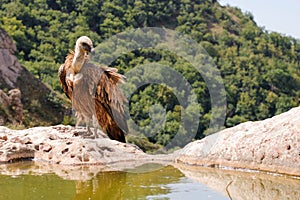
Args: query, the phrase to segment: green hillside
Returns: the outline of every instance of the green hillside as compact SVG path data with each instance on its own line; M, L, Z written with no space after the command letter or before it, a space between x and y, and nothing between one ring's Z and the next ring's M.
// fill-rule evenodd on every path
M38 78L58 92L62 92L57 76L57 69L64 59L69 50L73 48L77 38L82 35L87 35L93 40L96 46L106 39L118 33L135 28L148 27L163 27L177 31L190 36L205 48L214 61L221 73L225 85L227 100L227 110L225 127L230 127L245 121L264 119L286 111L291 108L299 105L300 91L300 45L295 38L288 37L275 32L269 32L256 24L251 13L244 13L238 8L220 6L216 0L177 0L165 1L143 0L52 0L1 0L0 5L0 27L7 31L17 44L18 57L23 65ZM204 137L207 132L211 115L210 95L204 81L200 75L190 68L190 64L177 56L162 50L148 49L139 49L122 56L110 65L119 69L121 73L125 73L140 65L153 62L171 66L176 70L180 71L197 92L197 96L201 113L196 139ZM135 92L130 99L130 116L141 128L141 132L150 123L149 108L156 103L161 104L167 111L165 126L156 133L140 141L150 141L155 144L166 145L172 139L179 129L179 123L182 109L193 109L188 107L184 108L179 104L171 90L162 85L149 84ZM158 75L162 72L154 72Z

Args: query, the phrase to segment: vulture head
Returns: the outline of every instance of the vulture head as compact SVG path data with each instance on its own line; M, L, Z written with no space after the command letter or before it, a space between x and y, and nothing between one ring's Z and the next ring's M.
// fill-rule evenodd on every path
M94 49L93 44L90 38L86 36L81 36L81 37L77 39L75 47L75 53L74 58L72 63L72 67L75 73L78 73L80 70L85 60L87 55L90 53L94 54Z
M94 52L93 44L90 38L86 36L81 36L81 37L77 39L75 47L75 54L77 50L85 54L91 53L95 53Z

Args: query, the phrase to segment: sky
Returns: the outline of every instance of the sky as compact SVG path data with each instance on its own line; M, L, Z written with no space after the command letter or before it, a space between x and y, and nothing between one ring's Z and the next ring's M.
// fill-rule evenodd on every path
M300 40L300 1L298 0L238 0L218 0L221 5L226 5L228 4L232 6L238 7L242 9L242 11L248 11L252 13L254 17L255 22L261 27L265 27L266 30L271 31L275 31L281 33L285 35L294 37Z

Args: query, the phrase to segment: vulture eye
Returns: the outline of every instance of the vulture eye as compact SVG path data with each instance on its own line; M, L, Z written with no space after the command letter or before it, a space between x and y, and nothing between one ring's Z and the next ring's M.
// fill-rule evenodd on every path
M83 49L89 52L91 51L91 47L86 43L82 43L82 45Z

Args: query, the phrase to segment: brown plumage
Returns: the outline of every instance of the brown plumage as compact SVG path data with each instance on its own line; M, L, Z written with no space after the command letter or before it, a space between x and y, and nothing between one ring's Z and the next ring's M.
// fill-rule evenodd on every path
M117 72L117 69L104 66L100 66L90 63L88 59L88 53L93 51L92 43L88 37L84 36L78 39L75 47L75 51L71 51L69 55L66 58L65 63L61 65L58 71L59 78L63 89L68 98L72 101L72 104L77 113L85 118L88 130L90 121L94 118L96 118L103 131L112 139L122 142L126 142L125 135L128 131L127 125L124 113L123 102L126 99L118 86L119 83L122 83L125 77ZM86 44L88 46L81 47Z
M64 92L68 98L72 101L72 93L73 87L72 85L68 85L66 81L67 71L69 71L70 70L72 61L74 57L74 51L70 51L70 53L66 56L65 63L60 66L58 72L59 79Z

